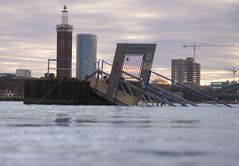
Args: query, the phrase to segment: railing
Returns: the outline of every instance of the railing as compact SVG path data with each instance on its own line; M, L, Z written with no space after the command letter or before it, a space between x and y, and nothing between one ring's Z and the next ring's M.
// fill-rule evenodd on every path
M114 103L119 102L120 102L120 97L122 97L123 92L126 96L130 96L135 99L135 103L132 105L138 105L138 104L143 102L148 105L159 105L159 103L163 104L167 104L171 106L176 106L172 103L178 103L182 105L183 106L188 106L185 104L189 104L193 106L197 106L196 104L164 89L154 85L149 82L145 83L141 81L143 80L129 73L122 71L122 75L120 79L118 79L116 84L116 88L114 92L112 100ZM95 78L94 90L97 91L98 87L99 89L99 84L104 84L106 88L107 87L110 75L109 73L105 72L105 66L113 67L111 66L113 65L103 60L101 62L101 69L98 64L98 69L87 78L89 79L93 77ZM190 91L205 97L218 103L226 106L231 107L231 106L204 93L185 85L179 83L160 74L153 71L151 71L151 75L153 74L159 77L172 82ZM106 96L107 91L107 88L101 93L102 97ZM126 80L122 77L126 75L128 79ZM130 81L133 80L135 81Z
M228 107L232 107L231 106L222 101L221 101L210 96L204 93L190 87L183 84L177 82L162 75L158 73L151 71L151 75L152 73L156 75L157 75L157 76L172 82L186 89L196 93L197 94L198 94L207 98L216 102L220 104L222 104Z
M138 82L131 82L123 80L122 78L118 80L117 81L116 89L113 95L112 101L115 103L120 102L128 103L125 101L121 100L126 96L128 96L127 100L131 100L131 104L134 105L144 104L149 105L159 105L159 103L163 103L167 104L171 106L176 106L169 101L145 90L141 84L141 79L138 78L128 73L124 72L122 74L126 75L134 79L138 79ZM98 70L93 73L86 79L90 80L91 78L95 78L93 85L94 89L95 92L100 91L100 87L103 83L107 88L107 80L104 76L108 77L111 75L101 70ZM103 96L107 95L103 93L102 92L98 92L99 93ZM103 91L105 90L105 93L106 93L106 89L103 90L101 89Z
M116 90L113 96L113 100L115 103L119 97L120 99L120 95L122 96L122 92L135 98L135 105L139 105L139 102L143 102L148 105L159 105L159 103L167 104L171 106L176 106L171 102L179 103L184 106L189 103L192 105L196 105L186 100L181 101L172 96L168 96L168 94L157 91L157 93L152 93L154 92L150 91L150 87L146 86L142 81L141 79L129 73L122 71L122 77L118 80L117 81ZM95 92L98 87L98 85L99 81L103 82L107 87L107 79L109 78L110 74L103 71L105 66L107 65L111 67L113 66L109 63L103 60L102 62L101 60L101 70L99 70L94 73L90 76L88 77L92 77L96 78L95 84L94 86ZM128 80L124 80L123 75L127 76ZM120 89L120 93L119 92Z
M139 83L141 88L146 92L151 94L155 96L157 96L167 101L167 103L171 103L173 102L181 104L182 106L186 106L186 104L189 104L193 106L197 106L196 104L192 103L192 102L185 99L170 92L159 87L152 84L147 83L143 83L141 79L128 73L124 72L121 72L125 75L127 75L138 82ZM150 98L149 98L150 100L152 99Z
M131 96L135 97L136 101L136 105L140 104L139 103L139 102L143 102L147 104L148 105L153 105L157 104L157 106L159 102L162 103L166 103L169 105L174 106L171 102L167 101L162 98L147 91L145 91L142 80L139 78L133 75L123 71L122 74L122 76L127 76L127 77L129 81L122 79L124 80L118 80L118 82L119 86L117 90L121 90L120 87L126 87L129 90L127 91L126 92L125 88L122 88L123 90L126 94L130 94Z
M108 70L110 72L112 68L112 64L111 64L104 60L101 60L101 70L103 71L107 71ZM108 69L107 70L107 68L108 68Z
M186 106L186 104L189 104L193 106L198 106L192 102L181 97L166 90L165 90L162 88L158 86L151 84L150 83L147 87L147 91L149 91L157 95L160 95L167 99L167 100L172 101L173 101L182 105L182 106Z

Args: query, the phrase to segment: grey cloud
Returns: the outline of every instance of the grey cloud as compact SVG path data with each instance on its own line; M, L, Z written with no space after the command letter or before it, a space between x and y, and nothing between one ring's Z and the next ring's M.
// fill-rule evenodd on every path
M174 0L132 0L110 1L102 0L98 1L94 0L71 0L68 5L69 13L69 22L75 26L74 36L78 33L95 33L98 37L98 58L105 59L112 62L115 49L117 42L144 42L157 43L158 45L153 66L168 69L167 71L161 71L168 76L170 76L171 58L185 58L194 54L192 48L183 48L182 44L191 44L195 39L198 43L221 44L239 44L238 22L239 18L238 11L239 7L239 3L225 0L215 0L209 1L203 0L199 1L181 0L180 1ZM15 0L9 1L0 0L3 15L7 15L2 20L1 25L0 38L2 48L0 52L0 69L2 72L7 65L1 65L1 62L8 60L14 62L23 63L22 59L17 57L24 56L32 60L32 64L36 64L38 60L40 65L32 65L32 70L45 70L46 64L44 64L48 57L54 57L56 49L56 40L55 25L60 22L60 17L62 5L66 2L62 0L58 1L37 1L21 0L21 3ZM214 71L221 70L223 66L239 66L238 48L211 48L202 48L197 51L198 60L202 65L202 71ZM223 74L220 76L207 74L202 77L206 80L216 80L222 77L227 77ZM75 45L73 51L75 59ZM6 58L13 54L12 58ZM40 71L37 76L41 75Z

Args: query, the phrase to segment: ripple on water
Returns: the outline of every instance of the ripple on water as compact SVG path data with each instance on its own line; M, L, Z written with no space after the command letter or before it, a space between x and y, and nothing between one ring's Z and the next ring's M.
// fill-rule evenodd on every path
M181 119L183 120L172 120L171 123L174 124L170 127L173 128L198 128L202 127L200 125L201 120L195 119L189 119L185 120Z
M131 152L138 153L146 155L154 155L160 157L189 157L200 156L204 156L209 155L208 153L201 151L175 151L159 150L148 149L144 150L134 150Z

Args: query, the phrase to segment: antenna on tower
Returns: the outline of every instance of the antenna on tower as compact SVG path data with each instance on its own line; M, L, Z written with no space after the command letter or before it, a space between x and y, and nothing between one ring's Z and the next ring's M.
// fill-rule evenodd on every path
M66 10L67 9L67 5L66 7L65 3L63 9Z

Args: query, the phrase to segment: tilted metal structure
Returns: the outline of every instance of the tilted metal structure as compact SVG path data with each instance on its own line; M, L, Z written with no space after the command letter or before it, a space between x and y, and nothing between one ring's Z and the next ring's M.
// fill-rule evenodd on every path
M153 73L157 77L159 77L170 81L174 81L158 73L151 71L151 67L153 62L154 53L156 48L156 44L124 44L122 43L117 45L114 61L112 65L103 60L101 63L101 68L98 67L86 80L90 81L91 91L95 94L105 99L114 104L119 105L126 105L130 106L134 105L151 106L165 105L174 106L178 105L186 106L190 105L192 106L196 106L198 105L182 97L160 87L150 83L150 77ZM215 102L226 106L231 107L231 106L204 93L197 90L193 88L176 82L173 82L181 87L191 91L192 92L207 98ZM110 69L112 71L109 73Z

